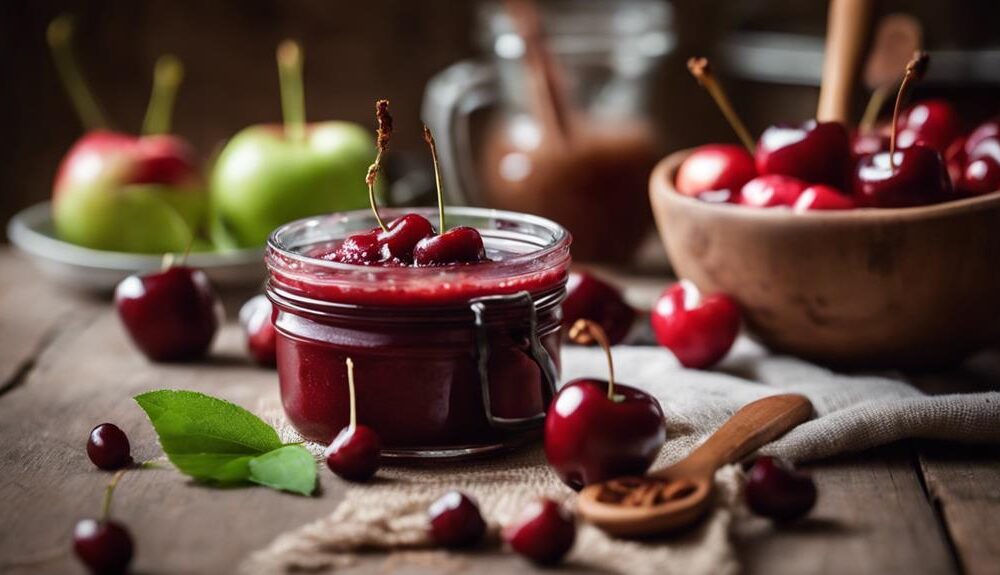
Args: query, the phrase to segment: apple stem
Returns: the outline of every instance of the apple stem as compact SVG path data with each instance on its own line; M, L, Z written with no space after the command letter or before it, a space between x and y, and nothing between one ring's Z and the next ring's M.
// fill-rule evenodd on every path
M170 133L175 99L184 75L184 68L182 62L175 56L168 54L160 57L157 61L154 68L153 85L151 95L143 122L142 131L143 135L164 134Z
M690 58L687 63L688 69L702 87L706 89L734 131L751 155L756 151L754 141L742 120L735 111L725 92L712 73L710 65L707 58L700 57L698 58Z
M377 148L377 154L373 163L369 166L366 178L368 189L370 205L379 226L384 232L389 231L378 211L375 194L375 183L380 170L383 153L387 150L393 127L392 118L388 111L389 100L381 99L376 102L377 136L376 142Z
M357 423L355 387L354 374L354 365L351 358L347 358L346 362L348 378L349 400L350 404L350 412L349 429L355 430Z
M127 468L117 471L108 484L105 491L102 505L101 516L102 521L108 520L110 516L110 512L113 493L119 482L128 469Z
M568 334L571 341L583 345L588 345L597 342L605 352L608 364L609 378L608 390L607 395L609 399L614 400L614 389L615 381L613 360L610 343L603 329L597 323L587 319L578 319L571 327Z
M431 132L426 125L423 128L423 136L430 149L434 170L439 212L439 235L444 233L446 229L445 224L445 211L437 151L436 144Z
M305 138L305 107L303 83L303 59L301 47L296 41L286 40L279 44L277 51L277 58L283 118L286 137L292 142L301 143Z
M890 168L895 168L894 154L896 149L897 125L902 103L912 84L922 78L926 71L929 58L926 52L920 51L916 51L911 60L907 63L904 75L898 90L893 112L890 136L890 141L889 158Z
M89 88L74 58L71 42L74 30L72 20L69 16L64 14L57 17L49 24L46 35L49 48L61 80L70 98L72 104L81 122L86 130L92 130L106 128L108 124L95 98Z

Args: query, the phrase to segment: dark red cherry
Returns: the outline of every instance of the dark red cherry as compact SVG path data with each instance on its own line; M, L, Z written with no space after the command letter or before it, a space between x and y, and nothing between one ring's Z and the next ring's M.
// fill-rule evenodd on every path
M562 305L563 315L563 326L567 331L578 319L589 319L598 323L605 332L611 344L614 345L624 340L635 320L636 312L624 299L618 289L587 272L571 272L566 285L567 295Z
M924 205L946 201L952 197L951 182L945 165L939 153L932 149L922 145L917 144L908 148L896 151L890 163L890 152L884 152L863 158L859 164L854 176L854 196L860 205L870 207L891 208Z
M710 144L698 147L684 160L677 172L675 187L678 192L684 195L695 197L707 192L729 191L735 193L748 181L757 175L754 159L744 147L730 144Z
M918 102L901 113L897 125L897 148L909 148L916 144L921 144L943 154L954 139L961 135L961 119L952 104L945 100L935 99Z
M748 472L745 491L746 502L754 513L780 522L789 521L805 516L814 506L817 498L817 491L814 481L808 474L796 471L787 464L772 457L759 457Z
M118 574L126 572L133 556L133 541L126 528L118 522L108 520L82 519L75 525L73 537L73 546L75 554L91 573L98 574Z
M239 319L245 335L248 352L253 360L258 364L272 367L276 365L276 332L272 321L273 309L270 301L265 295L257 295L246 302L241 308L239 314Z
M413 251L413 261L418 266L425 267L457 264L478 263L486 260L486 255L483 240L479 231L466 225L450 229L442 234L425 237L419 241Z
M981 195L1000 190L1000 159L996 156L985 155L969 161L963 172L960 185L963 193L971 195ZM999 147L1000 140L994 140Z
M360 265L372 265L378 263L381 257L381 244L377 232L371 231L350 236L334 251L322 257L342 263Z
M382 261L396 260L407 263L413 262L414 256L414 249L421 240L430 236L434 235L435 231L430 222L425 218L417 214L410 213L395 219L387 224L387 231L378 232Z
M571 549L575 541L576 529L574 518L561 504L549 499L542 499L530 503L521 513L514 523L504 528L502 534L503 538L514 551L540 566L550 566L558 564Z
M130 444L127 436L119 427L110 423L103 423L96 426L90 433L87 444L87 454L94 465L103 470L116 470L128 466L133 462L130 452Z
M943 156L952 186L957 189L961 187L961 182L968 159L966 148L967 138L964 136L960 136L953 141L948 147Z
M760 175L774 174L792 177L810 183L820 183L835 186L841 186L849 169L851 157L849 136L843 125L837 122L818 122L811 120L798 127L786 126L772 126L764 131L758 143L755 158L757 170Z
M989 138L1000 138L1000 115L977 126L968 136L965 143L967 154L972 154L982 141Z
M854 200L836 188L824 185L815 185L807 188L800 194L793 207L793 211L798 212L802 212L820 210L843 210L852 209L856 207Z
M136 346L151 360L160 362L193 360L204 357L212 343L221 319L222 309L216 293L203 271L183 266L176 266L154 273L130 276L120 282L115 291L115 304L121 320Z
M650 395L633 387L615 383L613 390L614 398L608 398L609 382L595 379L579 379L570 382L559 391L548 411L545 425L544 444L547 460L558 476L570 487L577 490L589 484L625 475L639 475L645 472L654 461L666 438L666 431L663 413L658 401Z
M443 495L432 504L428 510L429 520L429 534L433 542L439 546L452 549L472 547L478 544L483 538L486 528L486 524L475 501L465 494L458 491L452 491Z
M808 187L807 183L793 177L771 174L773 175L759 176L746 183L741 190L737 203L747 206L765 208L781 206L793 206L803 191Z
M325 451L325 457L327 465L336 475L350 481L363 482L371 478L378 470L381 460L381 441L377 434L369 427L362 425L357 425L353 427L348 426L342 429Z
M710 367L723 358L731 348L739 332L741 320L741 314L738 304L731 298L723 294L703 296L696 286L685 279L665 289L657 301L651 313L651 324L658 342L672 351L682 365L689 368L702 369Z

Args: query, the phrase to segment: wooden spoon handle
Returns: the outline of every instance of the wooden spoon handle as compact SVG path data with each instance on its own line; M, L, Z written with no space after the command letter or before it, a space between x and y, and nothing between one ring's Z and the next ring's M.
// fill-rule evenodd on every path
M672 468L684 467L690 470L696 470L711 472L725 464L734 463L775 439L783 435L801 423L809 419L812 413L812 405L806 397L796 394L784 394L764 398L750 403L740 409L686 459Z
M858 74L858 70L867 32L872 0L831 0L828 15L827 31L821 87L817 117L818 121L834 121L850 124L850 101Z

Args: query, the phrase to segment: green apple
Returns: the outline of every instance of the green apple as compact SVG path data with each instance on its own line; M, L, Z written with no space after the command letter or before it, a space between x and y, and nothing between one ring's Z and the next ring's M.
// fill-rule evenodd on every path
M274 228L293 220L310 216L365 207L368 202L365 181L367 169L375 155L375 148L367 131L359 125L346 122L305 123L304 99L302 95L301 48L293 42L285 41L278 47L278 61L284 120L284 126L270 125L252 126L241 131L229 141L217 159L210 178L212 209L212 238L217 245L246 247L263 245Z
M71 49L72 25L66 16L55 18L49 27L47 37L57 68L80 118L88 131L65 155L58 170L53 188L53 221L57 235L64 240L95 249L149 253L184 251L191 243L194 232L207 220L208 195L190 147L181 139L168 134L173 103L183 75L182 64L172 56L161 57L156 63L153 91L141 137L107 130L104 117L75 64Z
M222 230L240 246L262 245L273 230L282 224L302 217L367 207L366 171L375 154L375 148L367 131L359 125L346 122L325 122L307 126L303 141L290 140L279 126L254 126L244 129L231 139L218 157L210 181L213 216Z

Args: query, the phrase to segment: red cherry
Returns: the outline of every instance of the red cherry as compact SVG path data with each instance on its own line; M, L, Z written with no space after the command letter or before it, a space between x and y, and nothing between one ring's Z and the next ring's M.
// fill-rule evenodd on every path
M897 123L897 148L908 148L916 144L921 144L943 154L951 142L961 134L961 120L957 112L951 104L945 100L935 99L918 102L906 110L901 114Z
M428 511L430 527L429 534L433 542L439 546L452 549L473 547L482 540L486 529L486 525L475 501L465 494L457 491L451 491L436 500L430 507Z
M961 186L963 192L970 195L981 195L1000 190L1000 159L993 156L983 156L969 162L962 173Z
M745 493L747 504L754 513L781 522L794 520L804 516L814 507L817 497L817 490L814 482L808 474L796 471L785 463L772 457L759 457L748 472Z
M549 499L543 499L531 503L524 509L516 521L504 529L502 533L503 538L514 551L540 566L550 566L558 564L574 545L576 528L573 516L560 504Z
M952 189L946 166L940 155L932 149L921 145L914 145L906 149L896 151L890 163L890 153L886 152L866 157L859 164L854 176L854 194L859 204L863 206L884 208L916 206L945 201L952 198Z
M361 265L371 265L379 263L381 256L381 249L382 245L379 240L378 233L374 231L352 235L345 239L337 249L320 257L342 263Z
M381 443L377 434L369 427L362 425L343 428L324 452L327 465L336 475L349 481L362 482L366 481L375 475L380 465L381 455Z
M133 460L130 454L130 443L125 433L115 425L110 423L102 423L95 427L90 433L87 444L87 454L94 465L103 470L117 470L132 464Z
M689 368L702 369L712 366L724 357L732 346L739 332L741 314L738 304L731 298L723 294L715 294L703 297L698 289L692 283L683 280L665 289L651 311L652 328L659 343L672 351L682 365Z
M202 270L179 266L162 271L144 275L132 275L120 282L115 291L115 304L120 318L136 346L150 359L158 362L195 360L206 354L213 340L221 319L221 306L215 291Z
M270 301L263 295L257 295L246 302L241 308L239 314L239 319L245 335L249 354L254 361L261 365L272 367L276 365L276 332L272 320L273 309Z
M943 156L949 176L953 188L959 188L968 158L966 151L967 138L964 136L960 136L953 141L948 147Z
M349 357L346 362L349 391L349 425L340 431L327 448L324 455L328 466L335 474L350 481L363 482L371 478L378 470L381 459L381 442L376 432L368 427L357 423L357 405L355 392L354 371L353 362Z
M978 125L968 136L965 143L967 155L973 155L976 149L982 141L991 138L1000 138L1000 115Z
M839 190L830 186L820 185L815 185L809 187L804 190L796 201L793 207L793 211L798 212L802 212L816 210L844 210L856 208L855 202L848 196Z
M759 140L755 158L757 170L760 175L774 174L788 176L811 183L821 183L840 187L849 169L850 155L849 135L843 125L837 122L818 122L811 120L798 127L784 126L773 126L764 131Z
M738 201L741 205L764 208L794 205L803 191L808 185L807 183L792 177L777 175L758 176L751 180L741 189Z
M126 528L119 523L111 520L82 519L74 527L73 542L74 553L92 574L112 574L125 573L133 556L133 541Z
M470 263L478 263L486 260L485 250L483 240L479 231L473 228L465 226L459 226L451 229L441 234L426 237L419 241L413 251L413 260L416 265L423 267Z
M735 193L748 181L757 175L754 159L744 147L728 144L710 144L697 147L681 165L678 171L675 184L676 191L684 195L697 197L706 192L715 192L729 190Z
M619 290L589 273L583 272L571 272L567 282L567 295L562 305L563 315L563 327L568 331L575 322L581 319L589 319L597 322L606 333L610 343L614 345L624 340L635 320L636 311L625 302Z
M381 261L389 261L394 260L409 263L413 261L415 247L422 239L434 235L435 231L430 222L421 215L410 213L395 219L387 225L387 231L378 232L378 239L381 251Z

